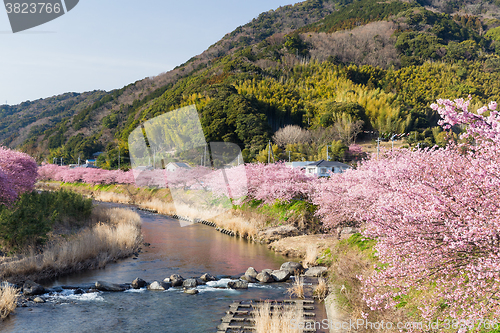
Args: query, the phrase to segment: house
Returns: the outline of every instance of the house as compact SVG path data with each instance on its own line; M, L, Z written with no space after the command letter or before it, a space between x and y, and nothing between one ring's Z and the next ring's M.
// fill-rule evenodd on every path
M285 165L292 168L296 168L305 169L306 166L312 163L314 163L314 161L297 161L293 162L286 162Z
M86 160L86 163L85 164L89 165L96 166L96 160L94 159L89 159L91 160Z
M78 167L82 168L98 168L98 167L92 164L83 164Z
M185 163L179 162L171 162L169 163L168 163L165 169L168 171L174 172L180 168L189 169L191 169L191 167Z
M328 177L332 173L341 173L350 168L352 168L348 165L340 162L322 160L315 162L311 163L305 166L306 174L312 174L316 175L320 177Z

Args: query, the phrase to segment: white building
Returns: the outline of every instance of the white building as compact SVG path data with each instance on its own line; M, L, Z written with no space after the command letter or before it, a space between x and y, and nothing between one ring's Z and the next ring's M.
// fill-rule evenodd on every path
M292 168L298 168L305 169L306 166L312 163L314 163L314 161L298 161L294 162L286 162L285 165Z
M328 177L332 173L341 173L350 168L352 168L348 165L340 162L320 160L320 161L311 163L305 166L306 174L312 174L316 175L320 177Z
M168 171L174 172L180 168L191 169L191 167L185 163L179 162L172 162L168 163L165 169Z

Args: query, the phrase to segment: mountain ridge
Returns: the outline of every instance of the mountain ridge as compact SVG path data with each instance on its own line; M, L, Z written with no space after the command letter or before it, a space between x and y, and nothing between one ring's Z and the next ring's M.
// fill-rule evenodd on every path
M316 119L322 111L322 104L333 98L338 103L353 103L355 99L325 95L314 99L306 98L302 90L290 85L287 91L270 91L281 103L241 88L252 81L261 82L272 80L290 80L297 69L306 70L314 68L314 63L328 63L333 65L329 70L357 85L362 85L367 93L382 89L395 95L392 108L402 110L400 122L410 124L397 130L426 130L423 126L412 127L421 116L431 127L435 119L421 104L407 103L398 88L398 82L394 77L397 69L424 66L427 61L443 61L451 68L460 61L470 63L467 68L481 64L483 68L491 70L500 66L495 41L485 37L487 31L500 26L498 5L492 1L481 8L481 1L467 1L460 7L445 1L334 1L310 0L263 13L253 20L229 33L205 51L172 70L108 92L69 93L13 106L0 106L0 114L6 118L0 129L0 140L11 147L18 147L36 157L39 161L48 160L57 155L65 155L67 161L74 160L79 154L86 156L94 151L103 150L108 153L110 168L114 164L112 156L118 148L127 151L126 135L140 122L188 103L196 104L208 135L213 140L233 140L246 150L249 160L254 159L275 130L287 124L296 124L307 127L303 119ZM231 105L240 112L220 130L229 131L224 135L214 135L213 121L232 114L226 110ZM238 126L252 120L258 130L253 138L243 136ZM367 129L376 127L381 120L372 120ZM443 12L450 8L455 17ZM467 81L467 74L462 74L460 80ZM296 100L296 105L288 105L290 100ZM329 23L331 32L324 31ZM460 88L471 91L473 86Z

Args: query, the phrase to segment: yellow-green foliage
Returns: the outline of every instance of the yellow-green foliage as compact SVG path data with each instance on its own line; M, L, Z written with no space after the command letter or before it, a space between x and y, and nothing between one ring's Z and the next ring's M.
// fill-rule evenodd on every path
M312 63L307 65L299 65L293 69L294 75L289 78L280 77L280 79L268 78L261 80L254 79L241 81L235 84L238 93L244 95L254 95L258 100L269 104L283 111L294 112L305 109L315 115L316 121L321 117L322 105L326 102L357 103L363 107L372 127L383 131L392 130L393 122L399 120L401 115L400 108L394 103L396 96L392 92L387 93L378 88L370 89L363 85L354 83L346 77L345 71L340 72L339 68L329 63Z
M493 28L488 31L485 36L496 41L500 41L500 27L495 27L497 28Z

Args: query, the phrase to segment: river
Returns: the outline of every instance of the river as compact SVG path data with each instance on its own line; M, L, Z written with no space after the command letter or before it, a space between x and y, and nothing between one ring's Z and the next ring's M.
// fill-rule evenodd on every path
M172 288L166 291L151 291L143 290L114 293L104 292L75 295L68 291L49 298L46 304L33 304L26 308L17 308L15 314L0 324L0 332L169 332L176 333L199 332L216 332L216 328L228 307L233 301L259 299L282 299L289 298L286 294L287 283L277 283L265 285L251 284L248 290L237 290L214 288L228 282L224 278L215 285L198 287L201 292L197 295L187 295L178 288ZM174 273L179 274L185 278L198 277L207 272L217 276L225 275L241 276L250 265L259 271L266 268L276 269L288 259L269 250L263 245L253 243L217 232L214 228L201 224L195 224L182 227L178 221L164 216L137 210L142 220L142 229L145 242L152 244L144 248L137 259L130 258L109 264L105 269L86 271L43 283L45 287L88 284L100 280L118 283L131 283L137 276L149 282L156 280L160 281ZM123 206L123 205L100 203L107 206Z

